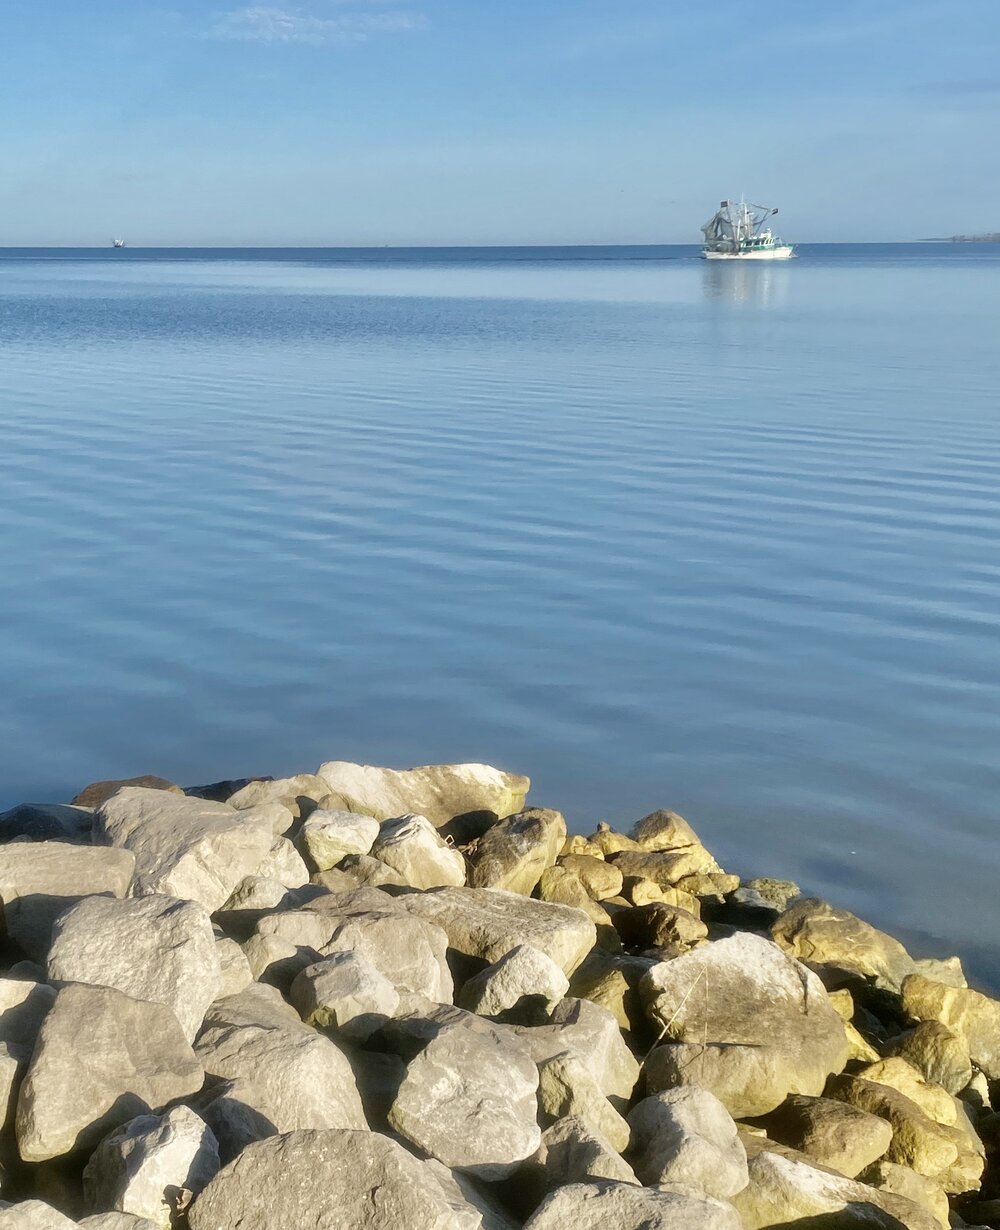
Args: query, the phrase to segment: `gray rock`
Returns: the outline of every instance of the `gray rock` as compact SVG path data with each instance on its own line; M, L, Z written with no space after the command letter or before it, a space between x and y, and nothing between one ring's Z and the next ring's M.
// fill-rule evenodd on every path
M608 1100L584 1059L570 1052L563 1052L539 1063L538 1112L542 1124L550 1125L557 1120L569 1118L585 1123L595 1136L607 1141L617 1153L623 1153L628 1147L631 1135L629 1125ZM617 1177L611 1174L597 1177Z
M381 821L413 812L426 816L435 827L440 827L456 816L471 812L490 811L501 817L521 811L530 783L528 778L479 764L468 764L424 766L402 771L335 761L322 764L318 772L346 809L372 815Z
M455 991L447 960L448 937L441 928L421 918L399 913L366 913L341 920L322 950L324 956L339 952L353 952L367 959L399 992L423 996L435 1002L451 1003Z
M128 851L89 847L62 842L49 841L41 843L14 843L4 847L0 865L0 926L25 954L35 960L43 960L50 944L52 926L58 916L85 896L104 893L123 898L129 889L135 865L133 856Z
M450 1203L433 1170L387 1137L367 1132L330 1130L293 1132L249 1145L234 1162L223 1168L193 1204L189 1218L191 1230L249 1230L250 1226L272 1230L386 1230L467 1230L468 1224Z
M328 871L317 877L314 882L326 883L326 878L335 874L339 877L347 877L349 884L344 884L343 888L363 886L380 887L387 885L400 887L406 886L406 882L402 876L382 861L369 855L348 855L340 863L336 872ZM330 884L331 891L341 891L335 888Z
M55 998L55 989L46 984L32 980L0 977L0 1043L8 1049L9 1053L26 1062L31 1056L40 1027Z
M553 866L566 838L566 822L559 812L546 809L531 809L519 814L509 816L491 827L475 844L470 853L470 885L482 888L498 888L530 895L546 869Z
M537 1072L534 1064L522 1054L493 1037L461 1027L445 1027L410 1064L388 1118L392 1128L429 1155L447 1165L488 1180L504 1178L539 1147L540 1134L536 1121Z
M336 952L301 971L292 983L291 1000L305 1022L319 1029L331 1030L350 1040L364 1041L396 1013L400 1002L396 988L370 961L355 951Z
M270 780L254 780L239 789L226 800L229 806L241 810L251 809L261 805L275 802L280 803L287 799L304 798L318 803L330 790L324 780L313 774L306 773L283 778Z
M492 1195L485 1185L460 1172L453 1171L434 1159L427 1159L424 1163L426 1170L432 1173L442 1190L462 1230L521 1230L520 1219L516 1223Z
M733 1120L721 1102L705 1090L687 1086L653 1095L642 1100L629 1114L628 1121L632 1134L630 1157L636 1174L645 1186L683 1185L710 1197L728 1200L748 1184L747 1156Z
M421 815L411 814L387 821L381 825L378 837L372 847L372 855L401 875L407 885L424 890L448 885L455 886L465 885L466 871L464 856L444 841L427 818Z
M98 829L104 842L133 852L136 862L133 895L162 894L199 902L211 914L221 907L242 879L253 874L271 853L276 817L288 812L275 803L242 812L224 804L128 786L101 805L96 814Z
M611 1143L604 1139L582 1118L571 1116L560 1119L543 1132L538 1150L524 1165L517 1175L518 1186L526 1185L532 1197L532 1206L536 1205L551 1191L570 1184L606 1180L638 1185L639 1181L632 1169L622 1158Z
M0 845L19 839L35 842L48 841L59 841L77 844L90 844L93 814L91 809L59 804L43 804L23 803L0 814Z
M914 960L915 972L929 979L957 988L968 988L968 983L959 957L954 956L942 959L926 958Z
M604 1180L592 1183L567 1185L552 1192L526 1224L524 1230L614 1230L742 1230L740 1219L731 1205L712 1199L701 1199L687 1193L675 1192L665 1188L649 1188Z
M304 1128L368 1128L351 1066L341 1050L330 1040L303 1023L295 1012L274 989L256 984L239 995L218 1002L209 1009L196 1049L207 1073L235 1083L231 1096L271 1123L278 1133Z
M552 1012L550 1024L536 1027L517 1026L511 1031L521 1045L539 1065L552 1057L569 1052L586 1064L602 1092L619 1108L629 1101L639 1076L639 1066L621 1035L615 1019L609 1011L590 1001L569 998L560 1002Z
M885 1154L891 1143L893 1132L886 1120L833 1099L793 1095L762 1121L770 1138L795 1149L809 1158L850 1178L854 1178Z
M323 871L336 867L345 856L354 855L359 856L368 855L379 834L380 823L372 817L345 811L330 811L318 809L307 818L300 831L300 839L317 870Z
M160 1230L156 1224L144 1218L136 1217L131 1214L119 1212L105 1212L86 1217L79 1221L80 1230Z
M203 1070L190 1047L173 1012L161 1004L139 1001L111 988L70 983L60 988L40 1028L31 1062L20 1089L15 1122L20 1155L25 1161L40 1162L92 1146L107 1131L136 1116L198 1091L203 1081Z
M0 1200L0 1230L77 1230L77 1224L47 1204L39 1200L29 1200L12 1205Z
M131 1214L119 1212L105 1212L86 1217L79 1221L80 1230L160 1230L156 1224L144 1218L136 1217Z
M651 1092L681 1084L697 1084L715 1094L736 1118L764 1114L778 1106L789 1093L821 1094L828 1074L842 1070L848 1053L845 1029L818 978L774 944L752 933L737 933L650 969L640 984L640 992L652 1021L672 1043L657 1048L646 1062L647 1087Z
M137 1117L103 1140L91 1156L83 1172L84 1193L90 1206L127 1213L146 1218L162 1230L170 1230L175 1220L219 1170L219 1154L216 1139L203 1120L187 1106L179 1105L160 1116L150 1115Z
M462 954L494 963L515 947L527 944L545 953L568 974L580 964L596 942L595 924L578 910L571 907L536 901L516 893L455 887L401 897L400 904L411 913L437 924L447 933L449 946Z
M907 1167L885 1161L879 1161L867 1169L861 1177L863 1182L881 1191L907 1199L928 1212L938 1223L942 1230L948 1230L951 1224L948 1196L941 1187ZM968 1216L969 1210L963 1206L963 1212Z
M225 998L239 993L253 982L253 975L246 957L239 945L232 939L223 936L216 938L216 952L220 969L220 980L218 998Z
M644 906L620 909L615 912L612 921L624 944L630 947L646 950L655 949L670 956L680 955L708 938L708 928L697 916L685 909L663 902L652 902Z
M546 954L526 944L512 949L497 962L479 973L464 984L459 1000L460 1005L469 1011L486 1016L498 1016L516 1007L524 998L538 1000L550 1011L568 992L569 981L562 969Z
M899 942L847 912L818 899L806 898L796 902L780 916L771 928L772 936L783 950L800 960L813 965L831 966L874 979L877 985L897 991L902 982L915 968L913 960Z
M196 1035L209 1005L218 996L221 985L221 971L211 919L202 907L195 903L161 895L128 900L92 896L75 905L56 921L46 972L51 982L72 982L113 987L133 998L163 1004L173 1010L189 1043Z

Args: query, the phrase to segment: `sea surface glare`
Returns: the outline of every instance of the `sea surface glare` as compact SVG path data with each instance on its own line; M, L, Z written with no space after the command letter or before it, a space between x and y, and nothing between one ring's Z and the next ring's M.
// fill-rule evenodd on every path
M681 811L730 870L788 877L902 936L920 956L959 951L981 983L1000 987L1000 246L805 246L792 264L722 267L698 261L695 248L315 251L0 251L0 497L2 501L0 803L65 800L90 780L153 771L188 785L234 775L307 771L328 757L396 765L479 759L532 775L532 801L562 809L577 832L604 818L623 826L661 805Z

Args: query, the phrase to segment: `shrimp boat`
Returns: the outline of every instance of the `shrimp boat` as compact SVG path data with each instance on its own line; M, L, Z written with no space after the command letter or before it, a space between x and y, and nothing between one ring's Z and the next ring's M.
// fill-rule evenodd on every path
M126 240L120 237L112 238L112 244L113 248L118 249L124 248L126 245Z
M703 257L710 260L784 260L794 257L794 248L773 234L767 221L779 211L775 208L751 204L742 200L738 203L726 200L721 201L719 209L701 229L706 239L702 252Z

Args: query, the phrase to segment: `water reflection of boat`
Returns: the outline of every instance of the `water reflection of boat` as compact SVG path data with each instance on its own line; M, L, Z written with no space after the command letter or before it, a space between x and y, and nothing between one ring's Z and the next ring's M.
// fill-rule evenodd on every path
M787 266L775 266L769 263L719 262L708 262L701 268L703 295L708 300L745 304L767 309L783 305L787 298L789 271Z

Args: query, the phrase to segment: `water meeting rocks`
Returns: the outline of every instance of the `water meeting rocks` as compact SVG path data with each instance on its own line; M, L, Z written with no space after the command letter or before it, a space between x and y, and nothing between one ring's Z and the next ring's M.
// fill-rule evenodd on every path
M528 780L484 766L432 766L403 772L331 761L315 773L224 781L185 790L152 780L98 784L80 804L11 809L0 827L0 1230L552 1230L782 1230L794 1226L927 1230L998 1221L1000 1134L1000 1003L969 987L958 959L913 959L893 938L782 880L742 880L719 865L684 818L666 809L643 817L626 836L601 823L591 837L569 836L560 812L523 807Z

